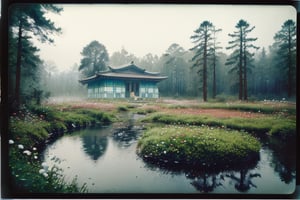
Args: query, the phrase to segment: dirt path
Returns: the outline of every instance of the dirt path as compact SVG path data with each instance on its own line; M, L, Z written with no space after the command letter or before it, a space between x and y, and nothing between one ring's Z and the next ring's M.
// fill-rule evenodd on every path
M248 118L254 118L265 117L265 115L263 114L248 112L231 110L221 109L196 109L188 108L185 108L181 109L168 109L164 111L171 114L180 115L180 114L197 115L207 115L219 118L229 118L233 117Z

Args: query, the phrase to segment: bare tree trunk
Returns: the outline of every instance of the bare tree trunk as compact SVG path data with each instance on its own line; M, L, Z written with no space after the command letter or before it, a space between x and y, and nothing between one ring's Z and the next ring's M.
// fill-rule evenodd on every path
M243 82L244 86L243 84L244 88L244 100L248 100L247 84L247 62L246 47L246 41L244 41L244 53L243 51L244 55L244 67L243 65L244 71L244 81L243 79L244 83Z
M289 26L289 30L288 45L288 97L290 98L292 95L292 86L293 80L292 82L293 77L292 70L292 63L291 59L292 61L291 55L292 57L291 47L292 49L291 44L291 31Z
M242 100L243 94L243 70L242 63L243 65L242 60L243 56L242 55L242 32L241 30L240 41L240 49L239 64L239 100Z
M204 47L203 58L203 101L207 102L207 35L205 35Z
M18 109L19 109L21 103L20 92L21 73L21 69L22 45L22 29L23 23L21 19L20 21L18 35L17 53L16 71L16 77L15 94L15 104L16 102L15 108Z
M214 54L213 67L213 91L212 98L215 98L216 96L216 58Z

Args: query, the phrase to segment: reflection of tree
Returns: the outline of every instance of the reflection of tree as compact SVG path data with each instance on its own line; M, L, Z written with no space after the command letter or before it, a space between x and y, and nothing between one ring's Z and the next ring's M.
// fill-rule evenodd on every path
M232 179L238 183L235 184L235 188L239 191L241 192L245 192L247 191L252 187L257 187L254 183L253 185L252 179L256 177L260 177L262 176L258 173L253 173L255 174L249 173L247 172L250 170L246 169L241 169L239 173L240 173L240 177L235 176L232 172L230 175L228 175L226 176Z
M287 184L294 180L295 179L296 163L296 154L295 156L296 150L296 146L295 141L294 139L290 139L286 141L282 142L283 141L276 138L272 138L271 140L270 138L270 143L269 147L273 150L273 153L271 165L274 169L274 171L278 173L282 181L286 183Z
M205 173L201 176L195 178L195 180L190 183L199 191L202 192L212 192L216 187L224 185L220 182L225 179L224 178L222 175L218 177L215 174L209 175Z
M148 169L157 171L157 169L165 174L179 175L180 174L185 173L186 178L192 180L191 183L198 191L206 193L212 192L217 188L224 185L228 184L226 179L232 179L237 182L235 185L236 190L241 191L246 191L252 187L256 187L251 180L255 177L261 177L261 175L257 173L248 173L248 171L254 169L257 165L260 159L259 155L253 157L250 159L246 158L244 162L231 166L228 165L224 166L213 166L201 165L203 166L188 165L181 163L165 162L161 162L156 160L146 159L142 158L147 161L146 165L145 165ZM228 171L231 171L232 173L228 175ZM240 173L239 177L235 176Z
M99 157L103 155L107 147L108 141L107 137L92 135L84 135L86 136L82 136L83 142L83 148L86 154L88 154L94 161L98 160Z

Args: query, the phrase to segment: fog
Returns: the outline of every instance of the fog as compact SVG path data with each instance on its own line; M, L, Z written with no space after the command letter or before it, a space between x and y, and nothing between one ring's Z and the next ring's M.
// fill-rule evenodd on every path
M229 35L237 32L237 23L243 18L253 29L248 33L250 38L256 38L252 43L259 49L251 49L247 52L248 60L247 73L249 99L257 100L278 99L294 99L295 93L295 73L286 74L286 69L279 51L281 47L274 39L275 34L279 32L287 20L296 21L297 11L292 6L218 5L206 5L126 4L60 4L56 7L64 8L58 15L47 11L44 17L62 30L61 34L49 34L54 41L53 45L48 42L41 43L33 33L24 29L25 35L33 37L23 39L23 47L24 53L21 65L21 90L24 100L35 98L44 98L65 97L58 99L76 99L87 98L87 88L78 81L85 76L83 70L79 71L79 67L86 68L90 66L83 66L84 57L83 50L93 42L100 44L106 58L102 64L103 69L107 69L107 66L117 66L127 64L133 61L139 67L152 72L159 72L168 78L157 85L162 97L187 97L200 98L202 94L202 82L201 65L191 68L195 62L191 62L196 53L190 49L195 46L191 37L204 21L210 21L217 29L221 29L216 36L217 45L221 48L216 52L215 69L213 73L212 61L209 60L207 68L207 89L209 98L216 98L211 89L216 85L216 94L219 102L233 97L237 98L238 82L234 67L226 64L234 51L226 48L232 39ZM10 83L9 88L13 102L16 75L17 51L17 34L10 31L9 62ZM292 54L290 62L293 66L291 72L295 68L296 54ZM11 30L18 30L17 22ZM217 79L212 79L215 73ZM287 89L292 90L287 95Z
M259 37L255 45L266 48L274 42L273 37L287 19L291 19L296 20L296 10L290 6L251 6L247 5L243 6L233 5L166 5L156 4L143 5L126 4L75 5L61 5L64 10L60 15L48 14L49 19L62 28L62 34L54 37L55 45L43 44L36 42L37 47L41 50L40 55L43 60L56 62L55 63L59 71L63 71L71 68L75 63L79 63L82 57L80 53L84 47L91 41L96 40L103 44L107 49L110 56L115 52L124 48L129 52L139 57L142 57L149 53L161 56L172 43L177 43L186 50L190 49L193 45L190 37L199 26L202 21L207 20L213 23L217 27L223 30L217 35L224 52L229 40L228 34L233 32L237 23L240 19L244 19L252 26L256 27L252 34L255 37Z

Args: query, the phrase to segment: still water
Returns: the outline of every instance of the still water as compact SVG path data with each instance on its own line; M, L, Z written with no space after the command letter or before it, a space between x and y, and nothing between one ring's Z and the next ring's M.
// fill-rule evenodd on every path
M237 194L242 193L265 194L289 194L294 192L295 186L295 151L294 144L283 144L283 142L274 140L263 140L263 145L260 151L260 160L254 166L233 171L207 172L199 170L189 171L181 170L175 171L148 164L136 154L137 141L142 133L142 126L135 124L135 118L140 116L134 115L125 126L122 124L115 124L108 126L97 128L91 128L80 130L64 136L60 138L48 146L44 152L44 160L50 167L55 166L61 169L66 181L71 181L76 177L79 185L87 184L88 192L93 193L212 193Z

